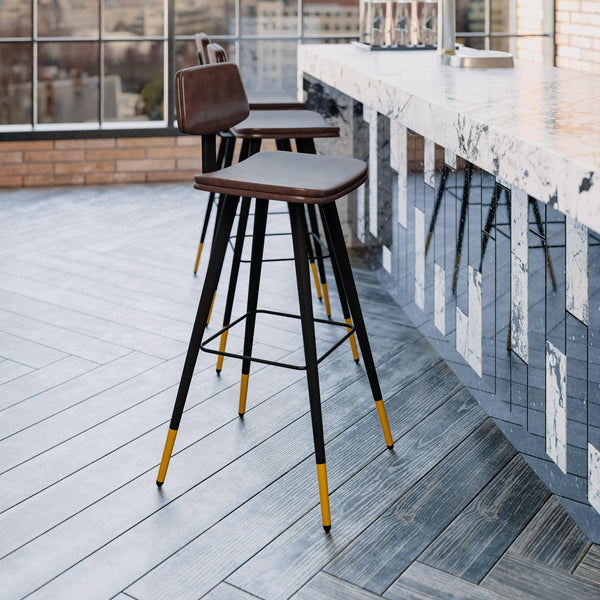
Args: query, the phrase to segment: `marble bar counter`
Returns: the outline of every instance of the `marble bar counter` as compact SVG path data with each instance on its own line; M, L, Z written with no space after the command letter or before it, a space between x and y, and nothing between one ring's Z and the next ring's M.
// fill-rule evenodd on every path
M509 186L519 188L542 202L549 204L600 233L600 77L517 60L515 69L460 69L441 65L436 51L367 52L349 44L333 45L306 45L298 47L298 72L309 74L398 123L407 127L444 148L461 156L490 173Z
M517 60L514 69L460 69L443 65L435 51L368 52L352 44L299 46L298 51L299 95L341 128L341 139L321 144L320 151L369 160L369 182L340 208L348 240L367 248L383 284L567 510L595 542L600 544L600 77Z

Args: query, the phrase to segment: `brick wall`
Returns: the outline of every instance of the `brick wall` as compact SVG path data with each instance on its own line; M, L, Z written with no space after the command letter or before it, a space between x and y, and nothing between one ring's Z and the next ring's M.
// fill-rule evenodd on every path
M556 33L555 37L556 47L556 66L588 72L600 74L600 0L556 0L555 21Z
M178 136L172 137L121 138L66 140L0 142L0 188L45 186L178 181L192 181L194 174L201 171L201 136ZM275 141L268 141L263 144L264 150L275 150ZM235 161L241 145L237 143Z
M544 0L517 0L516 9L516 30L518 34L543 34L544 12ZM515 40L516 46L514 50L515 56L520 59L537 62L544 62L544 54L543 39L540 37L520 37Z
M164 181L190 181L201 166L201 137L183 136L178 137L121 138L115 139L97 139L0 142L0 187L97 184Z

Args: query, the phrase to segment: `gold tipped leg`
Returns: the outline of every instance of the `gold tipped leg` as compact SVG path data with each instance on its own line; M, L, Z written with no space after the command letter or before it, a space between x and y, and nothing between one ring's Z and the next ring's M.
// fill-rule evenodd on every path
M241 381L239 403L239 415L242 416L244 415L246 407L246 402L248 387L249 374L243 374L242 372Z
M216 292L215 290L211 304L206 322L207 327L208 326L210 321L213 308L216 296Z
M219 351L224 352L226 347L226 343L228 334L228 329L222 333L220 341ZM222 369L224 356L219 354L217 361L216 369L217 373L220 373Z
M198 248L197 256L194 268L194 274L197 274L197 272L203 247L203 243L201 241Z
M325 305L326 313L327 317L331 317L331 310L328 291L327 284L328 283L323 283L322 286L323 293L323 297Z
M160 487L164 482L169 464L177 433L177 430L169 429L160 465L156 483Z
M322 298L321 286L320 283L316 266L315 262L310 263L314 281L317 294L319 300L323 299Z
M323 463L321 464L317 464L317 469L319 493L323 527L327 533L331 527L331 522L329 500L326 465L327 464Z
M351 347L353 357L356 362L359 362L359 355L356 341L354 332L350 337L349 340ZM350 331L352 326L352 322L350 318L346 318L345 321L349 327L348 326L348 331Z
M392 449L394 444L389 425L385 408L383 400L379 400L375 402L383 433L386 444L389 449Z

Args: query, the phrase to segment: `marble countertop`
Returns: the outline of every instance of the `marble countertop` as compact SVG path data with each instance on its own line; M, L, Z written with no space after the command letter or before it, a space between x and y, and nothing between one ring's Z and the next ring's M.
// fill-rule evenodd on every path
M465 158L494 175L505 185L518 188L560 210L600 233L600 77L518 60L514 69L460 69L442 65L435 51L368 52L349 44L334 45L305 45L298 48L298 76L307 73Z

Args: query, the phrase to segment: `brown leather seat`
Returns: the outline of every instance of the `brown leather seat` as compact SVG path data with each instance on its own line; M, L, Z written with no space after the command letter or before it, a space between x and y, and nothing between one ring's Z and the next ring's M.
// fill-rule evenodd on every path
M305 109L305 104L293 98L284 94L274 93L265 91L258 90L247 92L250 110L301 110Z
M248 139L263 139L274 138L278 139L332 137L339 137L339 127L331 126L318 112L305 110L262 110L253 112L243 121L230 130L237 137Z
M364 182L367 177L367 164L361 160L285 152L260 152L241 162L218 171L196 175L194 188L202 190L220 192L237 196L317 204L330 202L350 192Z

